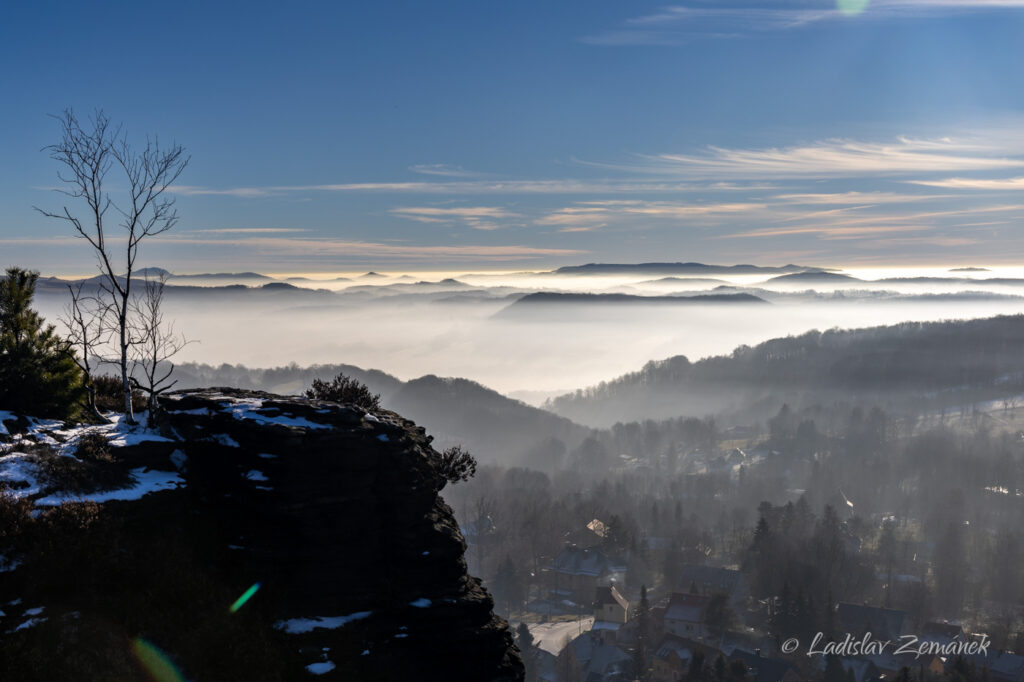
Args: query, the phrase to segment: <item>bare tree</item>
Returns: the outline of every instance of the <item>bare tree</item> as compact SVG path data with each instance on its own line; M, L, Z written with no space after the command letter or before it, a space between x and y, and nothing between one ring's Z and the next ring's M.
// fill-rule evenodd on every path
M62 141L45 148L53 159L64 165L64 172L57 174L66 187L58 191L72 198L84 200L87 210L83 218L65 206L60 213L38 209L42 214L70 223L78 236L86 240L93 248L102 277L100 286L115 322L114 330L118 343L119 356L118 361L123 386L126 419L133 424L129 359L131 348L138 340L131 337L132 281L141 241L173 228L178 219L173 197L167 195L168 187L177 180L189 161L182 146L175 144L163 149L156 138L147 138L144 148L136 149L130 144L121 126L112 127L109 118L100 110L83 126L70 108L57 118L62 128ZM108 172L116 166L123 190L114 195L103 185ZM111 208L118 218L115 222L124 232L109 235L106 219Z
M163 307L163 297L167 276L162 273L156 281L145 277L142 295L137 296L133 303L132 337L135 341L132 350L132 366L131 383L148 395L148 408L151 419L155 415L160 394L170 389L177 381L169 381L175 366L169 361L189 343L184 337L176 332L172 323L164 322Z
M65 308L61 321L67 329L67 340L72 351L70 355L82 371L85 378L87 408L95 419L105 423L109 421L99 411L96 405L96 389L93 379L98 359L98 351L109 341L110 329L103 324L106 317L104 304L97 297L83 295L84 282L80 282L76 285L67 284L72 300Z
M475 530L474 536L477 556L477 571L480 575L484 575L484 563L488 547L493 539L495 532L495 525L493 519L497 512L497 503L491 498L480 496L476 500L474 506L475 518L473 522Z

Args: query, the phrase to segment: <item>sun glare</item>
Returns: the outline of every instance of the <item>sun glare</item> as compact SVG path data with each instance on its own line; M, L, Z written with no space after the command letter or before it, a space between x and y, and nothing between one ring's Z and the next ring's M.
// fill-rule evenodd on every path
M849 16L853 16L858 15L865 11L870 4L870 0L836 0L837 8L842 14Z

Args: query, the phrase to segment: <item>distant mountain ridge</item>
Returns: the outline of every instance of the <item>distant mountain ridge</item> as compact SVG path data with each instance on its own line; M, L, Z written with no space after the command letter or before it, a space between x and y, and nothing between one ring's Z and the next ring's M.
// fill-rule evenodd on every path
M698 274L703 275L782 274L811 271L820 272L829 270L826 268L802 266L791 264L780 266L759 266L748 264L740 264L728 266L706 264L695 262L651 262L634 264L619 264L593 263L576 266L564 266L552 271L556 274L575 275L594 275L605 274L628 275L665 275Z
M680 295L640 295L613 293L584 293L538 292L523 296L513 303L510 308L524 305L563 304L599 304L603 303L624 304L690 304L713 303L768 303L763 298L747 293Z
M209 279L232 280L243 279L267 281L274 281L273 277L254 272L243 272L239 273L214 273L192 274L170 274L171 279L183 279L188 280Z
M828 283L849 281L856 282L864 281L852 276L833 272L821 271L806 271L804 272L792 273L771 278L767 282L786 282L793 281L803 283Z

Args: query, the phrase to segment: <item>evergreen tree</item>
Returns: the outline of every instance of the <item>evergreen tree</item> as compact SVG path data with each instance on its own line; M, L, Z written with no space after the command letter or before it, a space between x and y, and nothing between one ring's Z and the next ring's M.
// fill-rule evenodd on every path
M662 570L664 581L670 587L676 584L679 579L679 574L683 565L683 557L677 540L674 538L669 541L669 545L665 553Z
M516 643L521 653L523 659L526 672L525 678L526 682L534 682L537 678L537 665L535 645L535 640L526 623L521 622L516 629Z
M735 659L729 663L727 679L730 682L743 682L747 677L749 670L745 662L739 659Z
M952 521L946 525L945 531L937 543L933 570L936 578L936 593L945 612L958 614L963 606L968 573L966 543L962 522Z
M704 669L704 664L705 658L703 652L699 651L694 651L689 664L688 674L689 680L698 680L703 677Z
M650 615L650 608L645 585L641 585L640 600L635 616L637 623L637 634L636 647L634 651L634 663L637 679L643 680L647 679L647 655L651 638Z
M705 613L705 623L712 635L720 638L735 624L736 616L729 603L727 594L722 592L715 592L711 597L708 603Z
M715 682L725 682L726 678L727 664L723 655L719 654L713 665L713 678Z
M6 270L6 277L0 280L0 408L40 417L69 418L77 413L84 394L81 370L76 364L67 343L60 338L53 325L45 325L41 316L31 306L39 273L13 267Z
M509 615L522 604L522 581L511 556L507 555L498 567L492 586L492 590L496 607L501 607L506 615Z

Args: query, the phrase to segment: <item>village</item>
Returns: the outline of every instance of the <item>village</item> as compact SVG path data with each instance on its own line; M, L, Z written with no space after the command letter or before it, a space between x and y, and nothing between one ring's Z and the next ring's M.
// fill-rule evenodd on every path
M959 625L943 621L913 622L903 610L841 602L834 605L834 634L817 633L814 641L799 642L795 637L781 643L764 628L765 614L772 606L752 599L743 573L734 567L685 565L672 588L649 593L645 588L630 601L619 584L625 569L596 547L586 549L569 545L550 567L550 600L560 599L565 606L590 603L575 616L545 617L527 626L534 646L524 650L528 674L549 682L623 682L635 680L638 666L650 682L675 682L710 675L716 680L764 682L802 682L823 679L840 672L836 682L873 682L894 678L906 667L922 680L941 676L958 658L924 651L961 652L970 665L986 669L992 681L1019 682L1024 678L1024 656L986 649L987 635L966 633ZM822 644L844 638L872 641L875 646L845 648L861 655L844 655L843 647L828 648Z

